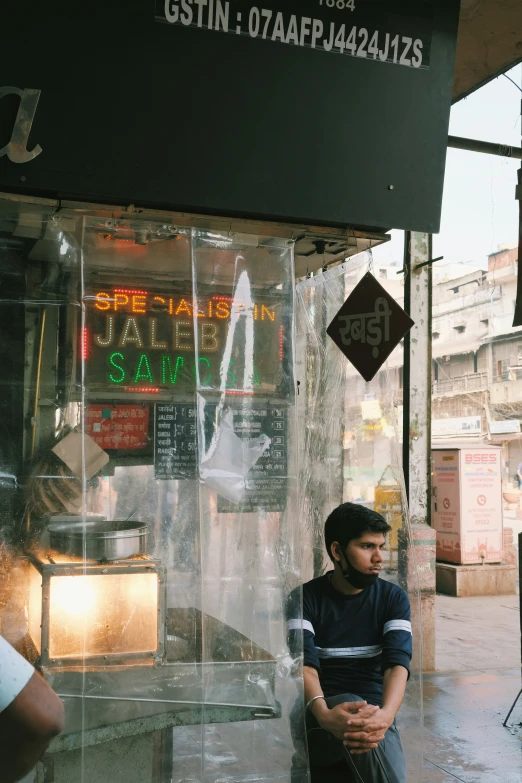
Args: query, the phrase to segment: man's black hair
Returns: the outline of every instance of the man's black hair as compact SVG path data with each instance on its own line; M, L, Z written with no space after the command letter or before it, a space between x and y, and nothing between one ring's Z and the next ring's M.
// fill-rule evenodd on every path
M387 534L392 528L380 514L359 504L346 502L334 509L327 518L324 532L326 549L331 560L334 559L331 553L331 544L335 541L339 542L343 552L350 540L361 537L364 533Z

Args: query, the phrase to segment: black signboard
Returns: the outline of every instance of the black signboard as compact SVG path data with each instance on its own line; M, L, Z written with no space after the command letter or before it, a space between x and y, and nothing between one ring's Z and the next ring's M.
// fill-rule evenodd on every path
M460 0L265 0L258 6L254 0L92 0L88 3L30 1L4 4L0 42L2 57L0 107L0 190L77 200L339 226L392 227L435 232L439 225ZM13 33L23 29L23 42Z
M411 2L400 0L302 0L263 0L262 7L254 0L214 0L194 3L190 0L156 0L156 20L181 27L190 27L234 35L242 35L253 39L365 59L415 68L429 68L433 27L433 0L415 0Z
M174 293L167 288L137 288L131 284L127 287L106 285L85 289L86 317L81 336L81 346L87 384L90 392L166 394L192 392L196 385L196 363L198 363L200 386L209 389L221 388L224 379L227 390L242 391L246 383L255 393L267 388L280 391L290 383L287 374L286 348L290 325L284 317L284 299L261 291L250 306L253 330L253 352L251 373L245 372L246 353L242 330L237 327L232 347L225 352L231 321L246 310L240 296L234 298L216 293L198 297L197 351L195 346L192 293L186 292Z
M196 411L195 405L181 404L156 404L154 422L154 463L156 479L196 479L197 460Z
M267 511L283 511L286 505L288 448L288 419L286 409L278 408L271 405L254 405L233 407L233 415L234 430L240 438L249 439L262 434L268 435L271 440L270 447L260 458L248 475L245 495L240 504L236 504L218 495L218 513L249 512L261 508Z
M245 495L240 504L236 504L218 495L218 513L250 512L260 508L269 511L284 511L286 502L288 460L288 419L286 410L267 403L250 403L232 405L234 433L240 438L249 440L263 434L268 435L271 441L270 447L259 459L249 473ZM180 404L156 404L154 424L154 462L156 479L197 479L197 452L196 405ZM205 407L205 436L209 444L215 431L215 417L217 405L208 403Z
M370 381L400 341L413 325L413 321L377 281L369 271L355 287L327 328L327 333L366 381Z

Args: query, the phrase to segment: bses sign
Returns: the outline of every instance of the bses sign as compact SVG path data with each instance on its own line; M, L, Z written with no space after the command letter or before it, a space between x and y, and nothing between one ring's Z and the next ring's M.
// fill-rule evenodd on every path
M466 464L482 464L484 463L489 464L497 462L497 453L477 453L475 454L465 454L465 460Z

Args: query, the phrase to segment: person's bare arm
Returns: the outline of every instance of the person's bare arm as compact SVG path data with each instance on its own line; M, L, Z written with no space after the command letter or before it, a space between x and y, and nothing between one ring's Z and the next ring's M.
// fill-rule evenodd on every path
M383 686L383 703L381 711L387 718L389 727L391 726L402 703L405 693L408 677L408 670L400 665L387 668L384 673Z
M330 709L324 699L317 699L310 705L310 710L322 728L330 732L338 739L342 740L347 729L350 718L357 717L353 714L356 710L358 715L369 721L379 710L378 706L367 705L366 701L356 702L347 702L336 706ZM313 667L303 666L305 702L306 704L315 696L323 695L317 670ZM374 721L372 731L366 735L367 751L377 747L378 743L382 738L385 725L383 721Z
M385 670L383 684L383 703L381 708L373 715L367 718L362 716L350 716L348 723L348 729L344 736L344 744L350 748L350 752L355 754L367 752L370 737L374 737L377 730L377 724L381 727L384 723L386 731L392 725L403 700L408 678L408 670L400 665L396 665Z
M29 681L12 702L0 714L0 783L14 783L22 778L32 770L48 746L52 738L63 730L64 711L62 702L41 676L35 672Z

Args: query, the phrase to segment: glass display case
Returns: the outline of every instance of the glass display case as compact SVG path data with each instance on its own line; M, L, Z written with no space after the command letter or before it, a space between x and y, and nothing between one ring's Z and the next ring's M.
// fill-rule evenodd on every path
M290 768L292 751L288 721L300 661L289 659L283 610L287 594L301 581L296 513L295 391L293 350L293 243L285 239L211 232L142 220L22 206L1 216L0 248L5 295L0 314L3 331L2 353L12 365L1 383L4 430L2 485L8 511L0 523L3 558L2 634L41 670L66 704L65 732L53 742L38 774L45 781L118 780L161 783L187 777L187 763L198 780L211 781L230 773L235 779L272 779L275 770L270 751L274 733L281 737L277 777ZM221 740L221 754L211 754L215 723L237 727ZM185 726L192 755L181 754L179 727ZM242 751L229 766L234 734L240 731ZM267 733L262 726L269 718L277 727Z

